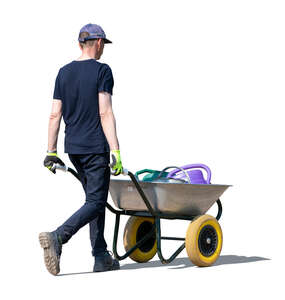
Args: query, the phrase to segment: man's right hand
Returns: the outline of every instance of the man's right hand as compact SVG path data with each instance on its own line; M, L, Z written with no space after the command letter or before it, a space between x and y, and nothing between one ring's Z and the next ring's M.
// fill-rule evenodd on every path
M57 163L63 166L65 166L65 165L61 159L58 156L56 152L52 152L50 153L48 152L46 157L45 158L44 162L44 166L48 168L49 170L55 174L56 172L56 170L51 168L54 166L53 165Z
M111 158L112 160L110 166L113 172L111 174L115 176L116 176L122 173L123 169L121 160L120 151L121 150L111 150Z

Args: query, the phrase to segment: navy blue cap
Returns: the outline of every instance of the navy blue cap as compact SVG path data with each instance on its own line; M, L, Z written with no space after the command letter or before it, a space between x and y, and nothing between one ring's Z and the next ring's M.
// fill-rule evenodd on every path
M112 43L111 41L106 38L106 35L102 28L98 25L89 23L81 28L79 35L80 37L80 33L85 32L89 33L89 36L84 38L82 38L78 37L78 41L81 42L85 42L85 41L94 39L101 38L104 40L104 43Z

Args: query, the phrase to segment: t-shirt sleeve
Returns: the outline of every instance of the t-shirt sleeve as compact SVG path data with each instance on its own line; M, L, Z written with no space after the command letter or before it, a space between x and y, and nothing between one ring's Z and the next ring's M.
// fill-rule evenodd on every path
M113 90L114 82L112 71L110 67L106 64L103 64L99 71L98 78L98 92L104 91L109 93L112 95Z
M62 97L60 90L60 69L56 78L54 90L53 97L53 99L60 99L61 101Z

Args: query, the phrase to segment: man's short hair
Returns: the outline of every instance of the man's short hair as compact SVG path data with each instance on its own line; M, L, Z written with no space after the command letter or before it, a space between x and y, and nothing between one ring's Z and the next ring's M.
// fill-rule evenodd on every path
M80 42L80 45L84 48L88 47L92 47L94 44L96 39L97 40L99 39L97 38L95 39L89 40L88 40L84 42ZM83 38L81 39L88 37L90 34L87 32L81 32L79 36L79 38Z

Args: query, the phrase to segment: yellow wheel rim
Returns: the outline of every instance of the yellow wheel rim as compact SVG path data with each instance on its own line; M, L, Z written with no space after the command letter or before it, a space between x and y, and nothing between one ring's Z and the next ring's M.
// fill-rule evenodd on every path
M223 239L222 232L221 228L218 222L214 217L208 215L204 215L194 219L192 223L190 223L186 234L185 244L187 253L189 258L195 265L200 266L209 266L213 264L218 258L221 252Z
M137 217L131 216L129 219L125 227L124 234L124 245L126 252L130 249L150 231L154 222L154 218L146 217ZM130 258L137 262L147 262L156 254L157 250L157 244L156 240L155 236L151 238L144 244L138 248L132 253L130 254Z

